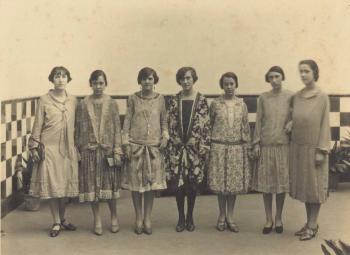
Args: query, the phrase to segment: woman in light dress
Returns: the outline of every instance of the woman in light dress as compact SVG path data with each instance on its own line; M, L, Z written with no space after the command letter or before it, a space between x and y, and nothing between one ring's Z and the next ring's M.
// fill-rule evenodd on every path
M71 80L70 72L63 66L53 67L48 79L55 86L48 93L40 97L37 106L36 114L31 136L29 140L29 147L31 158L34 162L29 194L42 199L49 199L49 204L53 220L53 224L50 231L50 236L54 237L58 236L61 230L77 230L74 225L65 220L65 198L78 196L78 156L74 143L74 126L77 101L75 97L70 95L66 91L66 86ZM44 147L44 153L39 153L38 147Z
M291 111L290 103L293 93L283 88L282 83L285 78L284 70L278 66L273 66L267 72L265 76L265 81L269 83L273 87L270 91L262 93L258 99L256 120L254 137L253 141L255 154L258 160L253 173L252 189L263 193L263 197L266 216L266 222L262 231L264 235L270 233L274 226L277 233L283 233L282 213L285 198L285 194L289 192L289 136L291 125L290 119ZM275 219L273 219L272 210L272 206L273 194L276 194L276 210Z
M224 94L214 100L211 104L210 108L211 132L210 161L209 159L208 178L209 188L218 196L219 214L217 225L217 231L224 231L226 227L233 232L239 232L239 227L234 221L234 208L237 194L246 194L250 188L251 174L251 169L248 155L251 155L251 145L250 130L247 107L243 100L236 96L236 92L238 85L238 79L236 74L232 72L227 72L222 75L220 79L220 88L224 90Z
M315 237L319 229L318 222L318 217L321 205L325 202L328 196L328 176L329 172L328 165L328 155L330 147L329 97L318 87L317 83L319 76L319 69L317 63L313 60L303 60L299 62L299 71L301 79L305 86L302 90L298 91L293 97L292 106L293 106L292 117L293 125L291 138L290 171L290 196L293 198L305 203L307 222L300 230L295 233L301 241L309 240Z
M142 234L143 232L149 235L152 234L151 216L155 191L166 189L166 179L164 165L163 151L166 146L169 137L168 132L167 118L164 97L158 93L154 91L155 84L157 84L159 79L155 70L146 67L140 70L137 80L141 87L139 91L133 94L128 98L126 114L123 127L123 149L127 160L123 174L122 187L131 191L136 217L134 230L136 234ZM142 197L144 201L144 213L142 213Z

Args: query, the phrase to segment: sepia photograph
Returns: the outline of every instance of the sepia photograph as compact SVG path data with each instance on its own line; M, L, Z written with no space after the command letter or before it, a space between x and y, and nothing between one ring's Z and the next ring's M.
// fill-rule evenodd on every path
M265 254L350 255L350 0L244 0L74 0L0 0L0 10L1 144L1 233L0 240L1 254L90 255L94 254L147 255Z

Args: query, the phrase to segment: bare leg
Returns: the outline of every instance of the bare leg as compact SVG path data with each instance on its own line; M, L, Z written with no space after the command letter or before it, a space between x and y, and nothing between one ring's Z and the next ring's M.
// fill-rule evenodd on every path
M272 210L272 197L273 197L271 193L263 193L263 197L265 210L266 218L266 222L264 227L271 227L273 225Z
M280 194L276 194L276 208L275 225L277 226L281 226L283 225L282 220L282 215L283 209L285 198L285 193L278 193Z
M311 222L310 221L310 208L309 203L305 203L306 212L307 216L307 223Z
M53 219L54 224L57 223L55 224L59 224L61 223L59 209L59 199L55 198L51 199L50 198L49 203L51 212Z
M309 213L310 213L309 217L310 217L308 222L308 226L313 229L316 229L318 224L317 225L317 221L321 205L322 204L316 203L309 203Z
M222 194L218 194L217 199L218 197L219 213L218 222L224 222L226 217L226 204L227 196L226 196Z
M151 217L153 205L154 199L155 194L154 191L149 191L144 193L144 223L146 228L151 228Z
M227 197L227 214L226 212L227 217L227 221L230 223L234 222L233 221L234 209L236 199L236 195L229 195L225 196Z
M117 200L115 199L111 199L109 200L108 201L108 205L110 210L111 216L111 225L113 229L113 226L118 226L119 224L118 225L117 210Z
M135 223L137 227L141 228L143 224L142 209L142 194L138 192L134 191L132 191L132 195L133 203L135 211L136 217Z
M91 206L93 213L94 219L94 223L95 229L98 228L102 228L102 222L99 209L99 202L91 202Z
M65 219L65 213L66 203L66 199L64 198L59 198L58 200L59 210L59 214L60 220L62 223Z

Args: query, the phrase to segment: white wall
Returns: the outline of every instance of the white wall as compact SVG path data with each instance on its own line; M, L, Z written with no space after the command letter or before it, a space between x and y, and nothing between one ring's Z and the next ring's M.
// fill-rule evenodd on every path
M183 65L191 65L197 69L199 77L197 89L207 93L219 93L218 80L222 72L233 71L238 74L240 84L239 93L259 93L269 88L262 77L271 65L279 65L284 68L287 78L285 86L292 90L300 89L302 85L298 77L297 64L300 59L314 58L320 66L320 85L329 93L350 93L350 9L350 2L346 0L266 0L262 1L248 0L237 1L229 0L173 0L169 1L153 0L144 1L130 0L125 1L103 0L0 0L1 53L0 57L1 99L6 99L44 94L51 86L46 77L54 65L64 65L71 71L73 80L67 89L74 94L86 94L91 92L88 83L89 74L95 69L102 69L106 71L110 85L107 92L113 94L128 94L138 89L136 79L138 70L144 66L150 66L156 69L160 77L160 82L156 90L163 93L173 93L179 89L175 81L176 70Z

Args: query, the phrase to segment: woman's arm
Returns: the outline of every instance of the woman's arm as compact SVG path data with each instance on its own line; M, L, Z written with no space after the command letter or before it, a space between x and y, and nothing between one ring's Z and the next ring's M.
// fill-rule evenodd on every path
M38 101L34 122L31 135L28 143L28 147L30 150L34 149L38 147L38 142L42 141L41 140L41 135L44 123L45 116L45 112L44 105L41 98Z
M254 133L253 140L252 144L255 145L259 145L261 138L261 131L263 116L263 104L262 100L263 100L261 96L259 96L257 103L257 110L256 117L255 128Z

